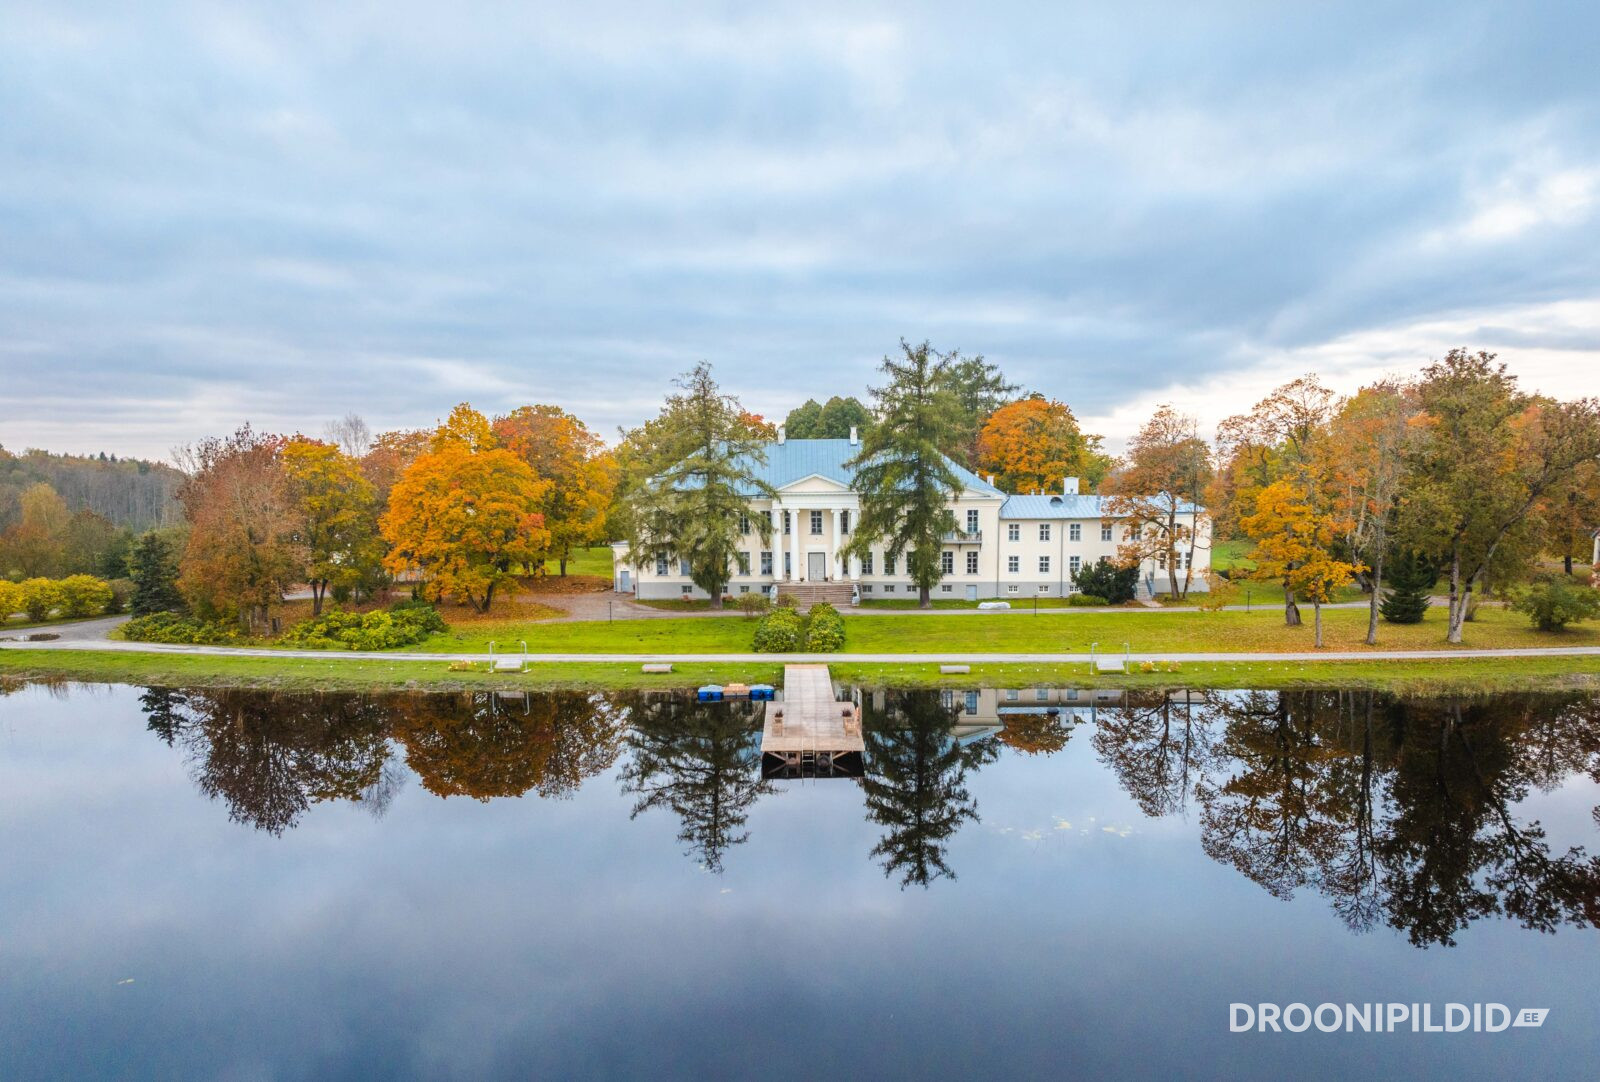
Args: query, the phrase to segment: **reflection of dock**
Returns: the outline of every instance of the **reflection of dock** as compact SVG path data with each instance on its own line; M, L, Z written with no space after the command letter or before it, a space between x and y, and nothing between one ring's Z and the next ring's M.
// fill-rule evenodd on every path
M783 702L767 704L762 737L762 776L780 778L842 776L858 777L862 775L864 746L860 716L853 702L836 702L828 666L819 664L785 665Z

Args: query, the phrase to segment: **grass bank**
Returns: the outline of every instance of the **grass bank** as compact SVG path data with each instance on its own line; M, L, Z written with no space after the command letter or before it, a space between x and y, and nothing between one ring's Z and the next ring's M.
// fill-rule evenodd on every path
M579 690L680 689L733 681L781 683L782 665L742 662L679 664L671 674L644 674L637 663L541 663L524 675L450 671L445 661L361 661L314 654L267 658L78 651L0 650L0 679L61 679L145 685L239 687L287 690ZM1600 686L1600 657L1488 659L1400 662L1386 661L1217 663L1186 664L1177 672L1090 675L1087 665L977 663L967 675L940 675L936 663L862 664L843 656L830 667L835 680L868 686L931 687L1239 688L1358 687L1400 692L1470 692Z
M1310 608L1305 609L1305 626L1286 628L1280 609L1250 612L1056 610L1052 612L995 612L966 615L942 613L845 617L847 650L858 652L917 653L1086 652L1092 642L1116 650L1126 641L1135 652L1299 652L1314 648ZM604 622L531 623L526 621L485 619L454 627L413 648L425 652L483 652L494 639L503 644L526 640L531 652L640 653L749 652L756 621L737 617L711 618L684 617ZM1486 605L1467 627L1464 648L1600 646L1600 630L1584 626L1557 633L1535 632L1521 615ZM1378 649L1446 649L1444 612L1432 611L1417 625L1381 624ZM1327 649L1365 651L1366 610L1341 609L1323 612Z

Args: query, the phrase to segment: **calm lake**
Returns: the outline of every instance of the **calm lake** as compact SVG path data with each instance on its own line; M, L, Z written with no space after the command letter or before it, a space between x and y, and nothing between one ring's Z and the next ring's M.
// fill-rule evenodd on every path
M1133 1077L1594 1078L1600 1033L1600 697L1572 694L1405 700L1364 692L1114 694L1026 688L947 693L855 690L866 742L860 777L763 779L760 703L699 704L678 695L302 695L76 685L0 688L0 1078L382 1078ZM1448 1003L1551 1009L1545 1024L1489 1032L1230 1032L1230 1004L1430 1004L1436 1024Z

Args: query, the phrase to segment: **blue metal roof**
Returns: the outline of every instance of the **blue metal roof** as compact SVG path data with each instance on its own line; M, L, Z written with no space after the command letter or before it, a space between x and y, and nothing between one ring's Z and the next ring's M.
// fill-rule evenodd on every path
M1007 497L1000 509L1000 519L1092 519L1120 517L1106 514L1104 508L1107 499L1098 495L1020 495ZM1187 501L1179 501L1178 513L1190 513L1196 508Z
M860 445L851 443L848 439L789 439L782 443L770 442L764 445L766 460L764 465L756 464L752 471L776 490L813 475L817 475L853 488L853 471L843 465L860 452ZM984 495L1003 496L1001 492L970 471L952 462L951 466L966 488Z

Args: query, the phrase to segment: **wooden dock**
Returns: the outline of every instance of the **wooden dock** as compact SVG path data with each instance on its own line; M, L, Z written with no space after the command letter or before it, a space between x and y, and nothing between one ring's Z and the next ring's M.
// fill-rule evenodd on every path
M859 713L853 703L836 701L828 666L820 664L797 664L785 666L782 702L767 703L762 736L762 774L768 778L828 777L833 776L860 777L863 771L864 746Z

